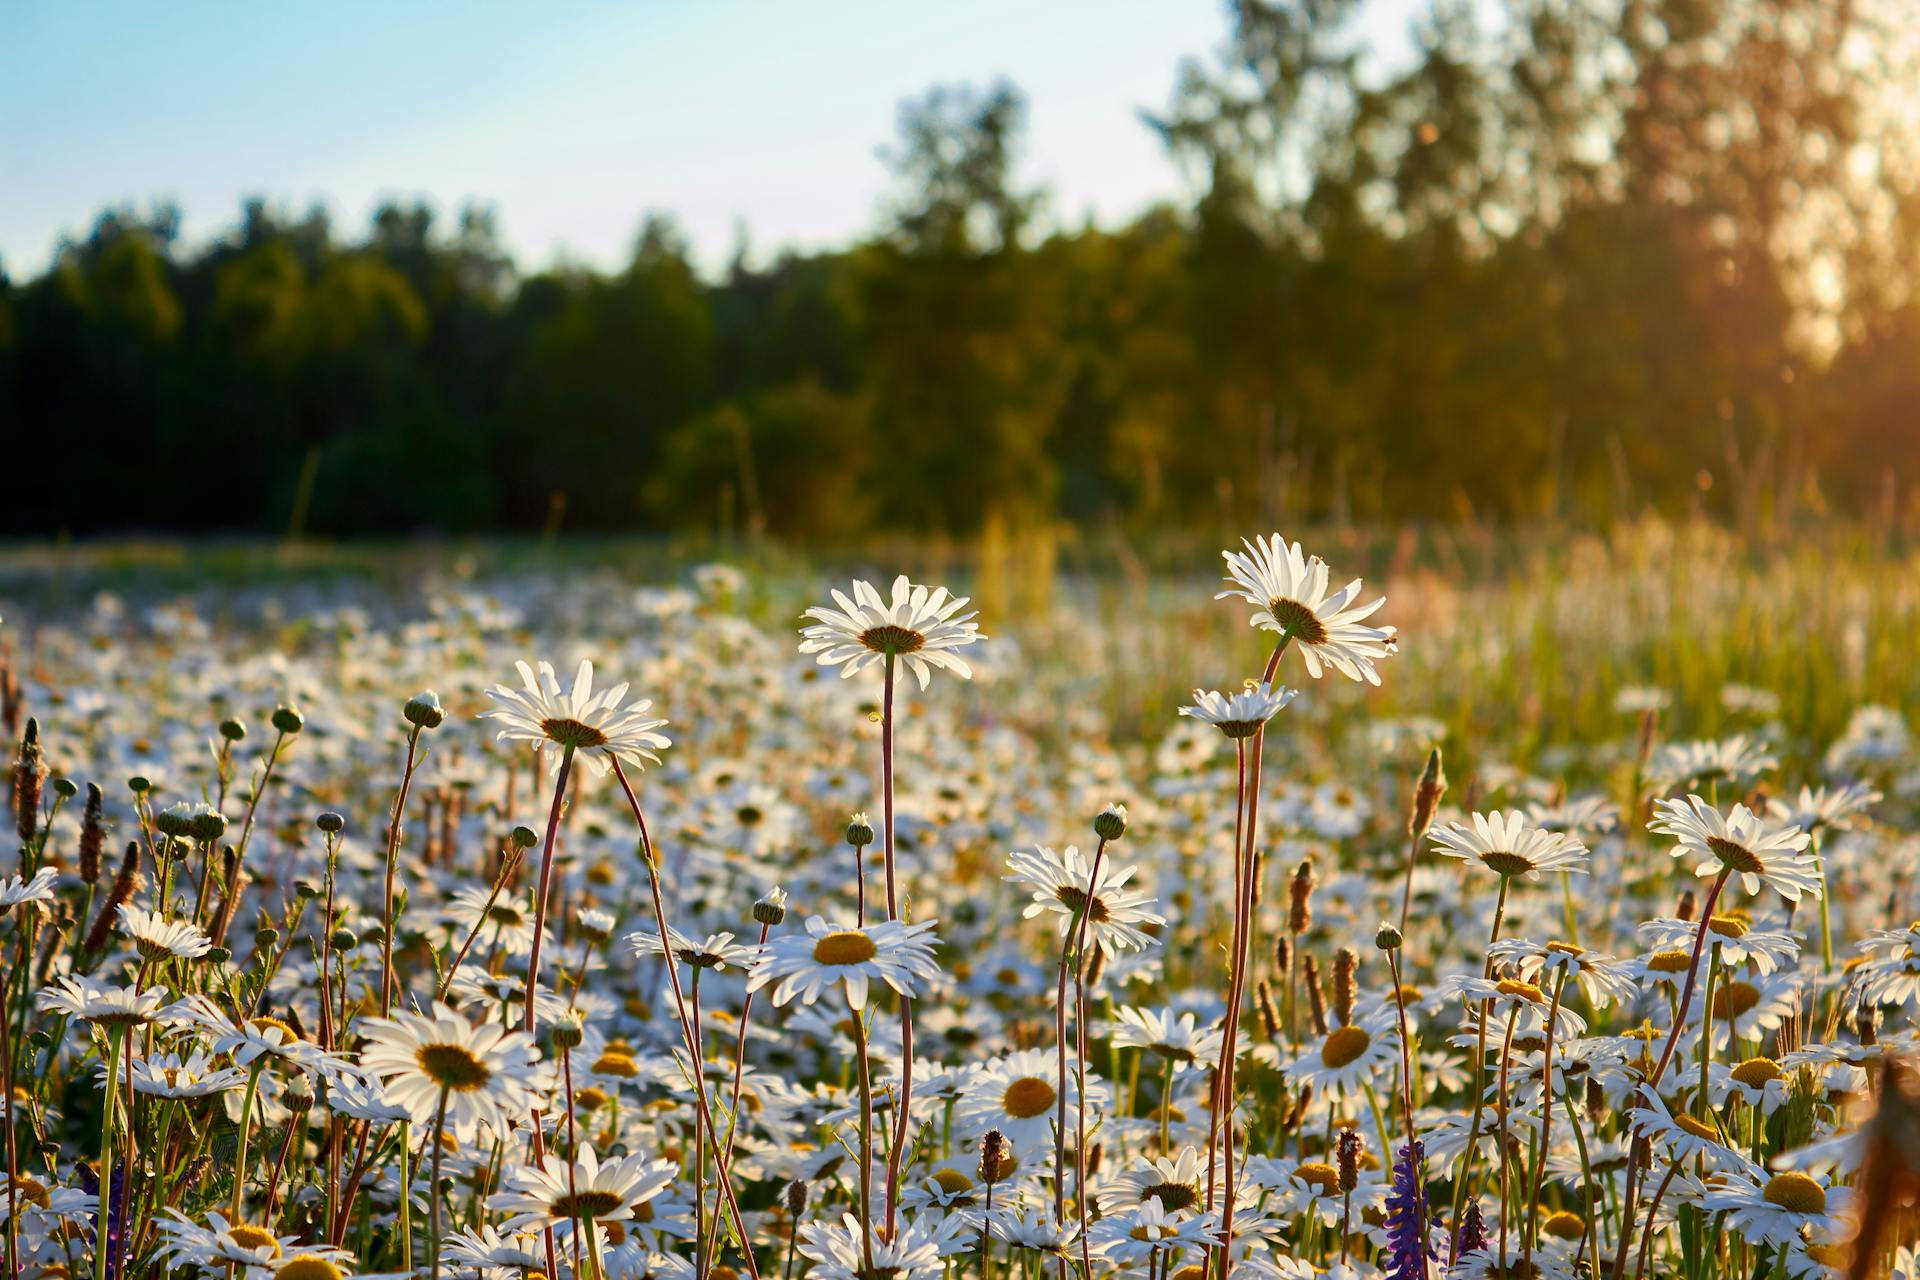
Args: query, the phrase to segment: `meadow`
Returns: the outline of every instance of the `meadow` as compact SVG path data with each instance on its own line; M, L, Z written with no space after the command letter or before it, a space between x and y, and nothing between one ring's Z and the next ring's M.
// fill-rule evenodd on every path
M1607 533L1317 529L1293 543L1054 534L804 552L765 543L91 544L0 549L0 700L18 841L0 869L7 1268L29 1277L664 1277L1241 1276L1344 1280L1915 1276L1920 1107L1914 1015L1920 1003L1919 779L1908 717L1920 702L1920 562L1899 533L1830 524L1743 537L1708 523L1641 522Z

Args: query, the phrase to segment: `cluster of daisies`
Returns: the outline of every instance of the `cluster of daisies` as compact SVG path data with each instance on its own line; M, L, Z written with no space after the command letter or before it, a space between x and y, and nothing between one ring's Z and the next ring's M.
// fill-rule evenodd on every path
M0 632L0 688L18 852L0 875L0 1068L5 1120L4 1257L9 1275L74 1280L189 1274L244 1280L392 1277L908 1280L946 1276L1537 1280L1916 1275L1920 842L1901 832L1920 781L1899 713L1870 707L1842 741L1804 750L1817 776L1786 780L1765 736L1669 741L1654 689L1622 706L1622 736L1550 778L1497 763L1497 744L1448 743L1478 761L1464 788L1449 787L1437 724L1413 719L1341 736L1300 712L1329 681L1376 687L1398 641L1362 588L1276 534L1226 553L1226 598L1246 605L1261 648L1227 689L1198 691L1148 744L1116 744L943 588L856 581L786 635L748 620L744 576L710 565L688 587L613 594L606 582L432 585L424 613L309 593L94 607ZM562 652L494 685L506 653Z

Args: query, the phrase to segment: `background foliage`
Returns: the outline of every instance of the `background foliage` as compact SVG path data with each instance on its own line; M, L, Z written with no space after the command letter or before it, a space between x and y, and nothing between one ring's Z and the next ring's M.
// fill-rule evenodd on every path
M1351 0L1243 0L1219 62L1183 66L1171 104L1145 120L1192 175L1195 199L1114 229L1064 226L1013 176L1026 105L1014 86L939 90L901 108L894 199L863 243L701 277L669 219L649 218L624 271L517 273L482 207L444 223L423 207L385 207L363 236L255 203L224 242L184 249L172 210L107 212L40 277L0 282L0 415L13 477L0 531L117 530L705 529L833 540L881 532L966 535L1068 519L1130 530L1211 527L1222 520L1557 519L1596 524L1648 509L1706 511L1748 528L1827 508L1884 522L1920 517L1912 486L1920 443L1920 200L1895 32L1868 6L1821 0L1504 0L1496 22L1479 6L1441 3L1414 63L1383 83L1362 75Z

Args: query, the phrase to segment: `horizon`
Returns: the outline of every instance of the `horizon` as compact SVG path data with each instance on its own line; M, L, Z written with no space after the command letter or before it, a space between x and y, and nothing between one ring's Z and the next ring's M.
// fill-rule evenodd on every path
M0 208L0 266L19 279L42 272L105 211L175 205L189 252L227 236L252 198L297 215L317 206L356 236L381 204L425 202L444 223L470 204L493 210L504 246L525 275L560 266L623 267L648 216L671 216L704 274L719 273L745 236L751 261L840 249L870 233L882 220L892 179L884 160L901 105L938 86L1013 84L1029 103L1017 175L1047 196L1048 228L1120 225L1191 190L1140 114L1169 103L1184 59L1212 60L1228 34L1228 7L1212 0L1104 5L1028 7L996 0L961 17L933 10L899 15L871 0L839 6L826 21L759 0L700 8L588 4L534 27L503 3L463 7L458 27L439 22L444 8L386 12L358 2L319 11L229 11L200 0L165 11L126 4L16 10L0 69L0 110L18 126L0 144L0 172L15 196ZM1406 56L1421 0L1372 0L1355 36L1376 67ZM377 11L378 39L360 30Z

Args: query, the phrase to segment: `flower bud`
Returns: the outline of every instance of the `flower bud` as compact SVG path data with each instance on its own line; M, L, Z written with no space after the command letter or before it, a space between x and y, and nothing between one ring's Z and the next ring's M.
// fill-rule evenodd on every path
M1395 951L1403 945L1403 937L1399 929L1390 923L1382 921L1377 929L1373 945L1383 951Z
M280 936L279 930L272 926L263 926L254 932L254 945L257 951L263 953L269 951L278 943Z
M217 965L224 964L231 960L232 956L231 949L224 946L213 946L204 955L204 959L213 964Z
M513 844L522 849L529 849L535 846L539 841L539 836L530 828L523 825L514 827L509 836Z
M335 929L331 934L330 941L332 949L336 951L349 951L358 945L358 939L356 933L350 928L342 926Z
M228 742L238 742L244 740L247 735L247 730L245 724L237 718L228 718L220 722L218 730L222 738Z
M1128 813L1125 805L1115 803L1107 806L1095 816L1093 824L1095 833L1101 840L1112 841L1120 839L1127 829Z
M271 725L282 735L292 735L300 733L304 727L304 717L297 709L289 705L283 705L275 710L271 717Z
M343 816L338 813L330 811L323 811L316 819L316 825L321 832L331 835L338 834L344 830L345 820Z
M552 1043L557 1051L568 1051L578 1048L584 1038L584 1025L579 1015L571 1010L557 1016L551 1026Z
M144 795L152 790L151 780L142 775L134 775L128 779L128 788L137 795Z
M752 909L752 917L755 922L770 928L779 925L784 919L787 909L787 895L784 890L776 886L764 897L756 901Z
M407 721L423 729L435 729L444 721L445 713L437 694L431 690L423 690L412 697L403 707L403 715Z
M78 793L78 785L68 778L61 777L54 780L53 787L56 794L64 800L73 799Z
M846 829L846 841L858 849L874 843L875 832L866 812L853 813Z

